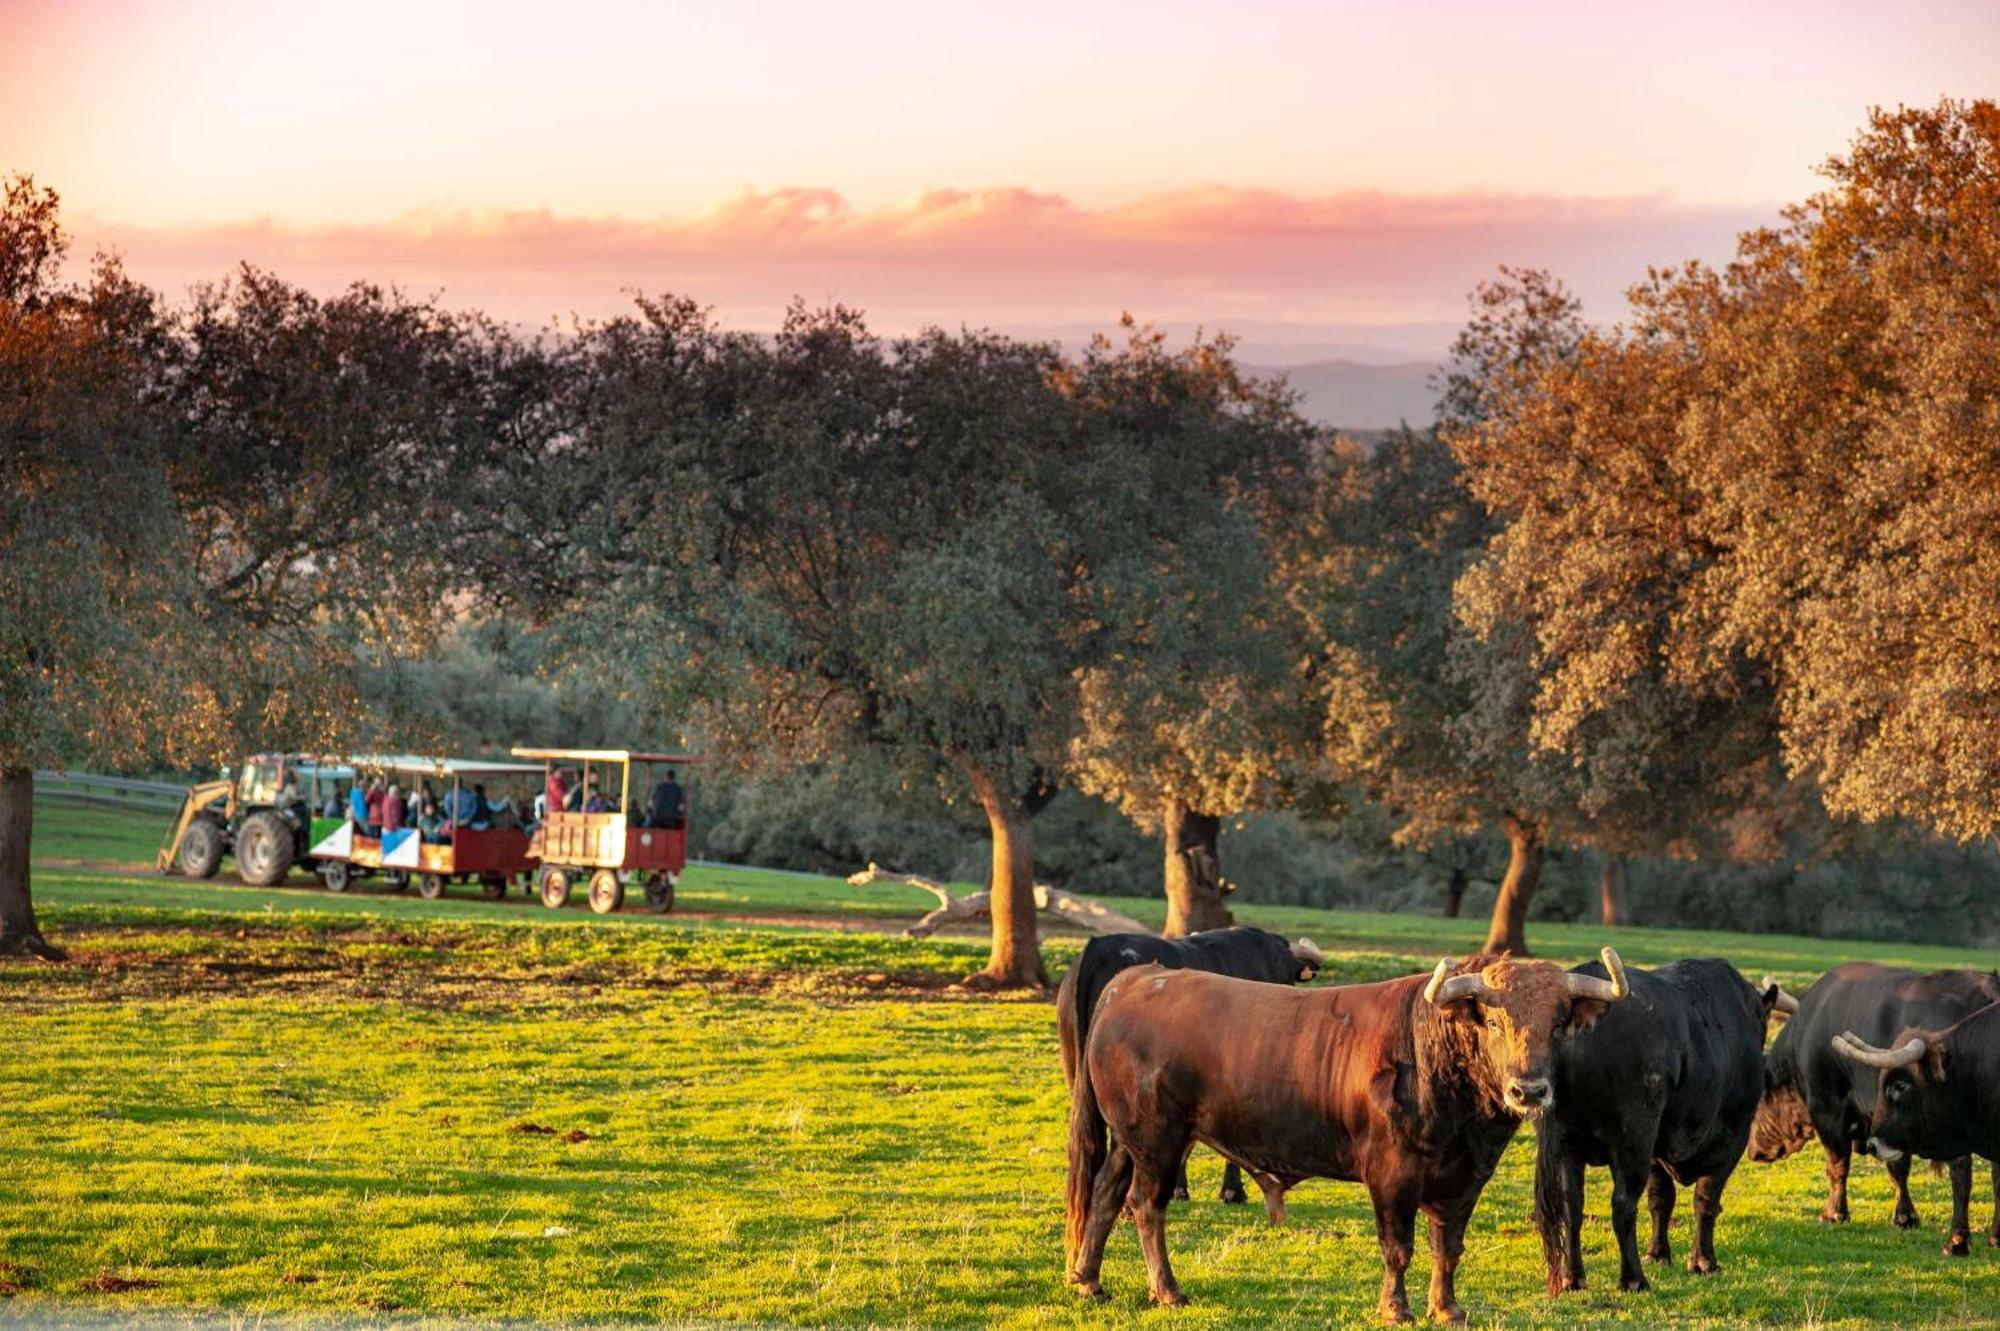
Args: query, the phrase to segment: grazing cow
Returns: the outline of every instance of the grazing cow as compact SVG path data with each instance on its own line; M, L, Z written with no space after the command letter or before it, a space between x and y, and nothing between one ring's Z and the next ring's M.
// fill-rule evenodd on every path
M1453 1288L1472 1209L1521 1119L1550 1105L1553 1053L1572 1031L1586 1028L1627 991L1615 953L1604 950L1610 980L1570 973L1549 962L1482 956L1457 967L1442 959L1433 973L1371 984L1295 990L1148 964L1117 975L1100 998L1072 1091L1066 1237L1069 1279L1086 1295L1097 1296L1104 1244L1124 1207L1134 1215L1148 1268L1151 1298L1161 1304L1185 1303L1168 1261L1163 1219L1176 1172L1192 1141L1200 1141L1240 1164L1262 1186L1273 1221L1282 1218L1284 1191L1311 1176L1363 1182L1370 1191L1385 1270L1379 1307L1391 1322L1411 1319L1404 1283L1418 1210L1427 1214L1433 1260L1428 1308L1440 1319L1463 1321ZM1107 1126L1120 1152L1103 1149Z
M1874 1112L1877 1081L1873 1073L1833 1049L1831 1037L1850 1031L1867 1043L1891 1044L1905 1028L1941 1029L2000 999L2000 977L1967 969L1926 973L1869 963L1847 963L1826 972L1798 1002L1798 1009L1767 1052L1765 1093L1752 1133L1750 1158L1762 1162L1780 1159L1816 1136L1825 1150L1829 1195L1821 1220L1842 1224L1849 1219L1846 1183L1854 1146L1865 1141ZM1945 1251L1959 1256L1970 1252L1968 1211L1972 1171L1971 1159L1960 1156L1949 1161L1953 1198L1953 1220ZM1909 1155L1885 1162L1897 1192L1892 1222L1904 1229L1921 1223L1908 1192Z
M1878 1076L1876 1107L1870 1123L1870 1146L1887 1162L1915 1154L1930 1158L1960 1159L1978 1154L1993 1162L1996 1211L1986 1236L1989 1246L2000 1246L2000 1005L1994 1003L1942 1030L1904 1029L1891 1049L1878 1049L1850 1031L1833 1038L1836 1051ZM1970 1222L1961 1212L1954 1220L1954 1238L1965 1238Z
M1323 952L1307 938L1290 944L1276 934L1247 925L1194 933L1181 939L1164 939L1144 934L1113 934L1091 939L1058 988L1057 1003L1059 1042L1066 1085L1074 1086L1076 1068L1089 1030L1091 1015L1106 985L1119 972L1144 963L1157 963L1170 969L1190 969L1289 986L1310 980L1324 962ZM1246 1200L1240 1171L1233 1161L1226 1164L1220 1195L1222 1202L1240 1204ZM1177 1199L1188 1196L1184 1165L1174 1190Z
M1549 1294L1584 1288L1580 1238L1585 1165L1609 1166L1612 1178L1611 1220L1620 1251L1620 1287L1628 1292L1648 1289L1635 1236L1640 1192L1648 1193L1653 1225L1646 1261L1670 1262L1669 1227L1679 1185L1693 1185L1696 1225L1688 1269L1702 1275L1717 1270L1712 1236L1724 1189L1746 1146L1762 1092L1764 1032L1777 986L1760 995L1730 964L1717 959L1680 960L1652 971L1628 970L1629 999L1610 1008L1594 1026L1566 1043L1555 1058L1554 1105L1539 1121L1534 1215L1543 1243ZM1592 962L1575 973L1603 977L1603 969Z

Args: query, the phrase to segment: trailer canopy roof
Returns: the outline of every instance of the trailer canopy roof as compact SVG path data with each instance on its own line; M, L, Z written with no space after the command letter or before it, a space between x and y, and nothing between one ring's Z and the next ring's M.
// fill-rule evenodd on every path
M609 749L563 749L515 748L510 751L516 756L540 760L626 763L633 762L694 764L702 761L698 755L647 752Z
M481 759L466 759L404 754L360 754L339 760L357 769L417 772L439 776L456 775L516 774L538 773L541 769L537 765Z

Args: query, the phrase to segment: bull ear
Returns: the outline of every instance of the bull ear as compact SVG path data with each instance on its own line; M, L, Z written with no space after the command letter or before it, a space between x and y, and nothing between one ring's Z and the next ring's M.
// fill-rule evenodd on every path
M1926 1051L1922 1063L1928 1079L1935 1083L1945 1082L1947 1075L1949 1057L1943 1040L1934 1039L1926 1041Z
M1596 998L1574 997L1571 1002L1568 1029L1573 1033L1585 1031L1594 1025L1606 1012L1609 1006L1608 1002Z

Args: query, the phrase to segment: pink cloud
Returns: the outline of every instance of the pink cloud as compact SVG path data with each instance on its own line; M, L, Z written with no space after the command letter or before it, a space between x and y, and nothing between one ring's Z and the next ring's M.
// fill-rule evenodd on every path
M1549 267L1579 289L1595 318L1616 318L1619 292L1651 264L1727 256L1736 232L1769 216L1756 210L1685 208L1663 197L1583 198L1529 195L1348 193L1312 196L1226 186L1166 193L1107 208L1085 209L1058 195L1017 188L930 190L889 207L857 211L832 189L799 187L739 194L704 212L653 220L561 216L547 211L413 214L379 225L296 227L268 219L205 227L153 228L78 221L79 248L117 248L137 275L171 291L223 276L239 261L254 262L321 291L366 277L529 323L574 313L600 317L625 308L631 289L692 295L742 327L770 327L792 296L860 305L883 332L905 332L927 323L984 325L1025 331L1107 326L1124 310L1161 323L1242 329L1291 328L1301 348L1353 339L1354 330L1398 325L1447 326L1462 316L1465 292L1502 262Z

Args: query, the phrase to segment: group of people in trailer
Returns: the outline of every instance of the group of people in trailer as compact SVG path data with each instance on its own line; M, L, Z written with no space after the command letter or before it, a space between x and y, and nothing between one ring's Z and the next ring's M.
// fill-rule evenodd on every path
M538 820L550 809L588 813L616 813L621 811L617 794L600 790L595 774L586 769L580 776L576 769L558 767L550 769L545 790L536 800L535 815ZM633 811L630 824L637 827L678 828L685 826L686 796L674 769L668 767L663 778L655 784L646 805Z
M507 795L490 799L484 783L456 784L440 795L426 782L404 786L388 777L356 778L345 792L332 787L320 816L350 819L359 835L376 838L414 827L424 843L449 843L456 828L478 831L516 828L531 836L550 810L590 813L620 813L617 794L600 791L595 774L557 767L549 772L545 790L529 802ZM684 828L687 796L671 768L652 790L647 804L634 813L633 827ZM292 787L289 798L279 797L280 808L301 802Z

